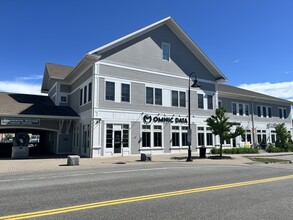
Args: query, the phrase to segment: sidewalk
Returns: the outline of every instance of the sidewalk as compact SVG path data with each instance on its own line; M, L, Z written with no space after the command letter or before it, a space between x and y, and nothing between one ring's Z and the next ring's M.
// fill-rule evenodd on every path
M0 174L9 173L38 172L42 171L59 170L70 170L78 168L80 169L87 168L98 168L102 166L112 166L132 164L139 163L152 163L185 162L187 155L185 154L165 154L161 155L152 155L152 162L144 162L140 161L140 155L112 157L90 158L80 158L80 166L67 166L67 158L34 159L0 159ZM233 159L212 159L208 158L212 155L207 154L207 158L199 158L198 152L193 153L193 162L187 162L192 164L211 165L247 165L255 163L246 157L270 157L286 155L293 155L292 153L276 153L274 154L263 152L259 154L247 154L239 155L235 154L231 155L224 155L229 156Z

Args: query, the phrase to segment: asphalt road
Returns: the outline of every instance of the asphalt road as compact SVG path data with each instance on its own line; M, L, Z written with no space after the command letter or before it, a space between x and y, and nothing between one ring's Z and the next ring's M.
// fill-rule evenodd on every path
M164 163L166 164L141 163L129 165L125 164L117 165L106 168L82 170L76 169L68 171L58 171L42 173L12 174L0 175L0 219L13 219L6 216L17 214L29 213L31 214L15 216L16 219L82 219L224 219L293 219L293 164L286 164L281 167L248 165L244 166L218 166L196 165L192 163ZM284 177L284 179L270 179L275 177Z

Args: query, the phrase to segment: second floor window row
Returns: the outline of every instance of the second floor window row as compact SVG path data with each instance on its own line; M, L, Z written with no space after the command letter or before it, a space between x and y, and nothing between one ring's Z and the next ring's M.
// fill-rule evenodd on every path
M238 103L232 103L232 114L235 115L244 116L248 116L249 114L249 106L248 104Z
M257 108L257 116L259 117L261 117L268 118L266 117L271 118L272 116L272 108L269 106L262 106L258 105Z

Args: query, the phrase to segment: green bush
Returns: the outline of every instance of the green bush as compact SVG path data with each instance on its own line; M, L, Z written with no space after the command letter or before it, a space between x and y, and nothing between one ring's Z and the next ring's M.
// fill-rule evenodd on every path
M251 149L253 148L233 148L229 149L223 149L223 153L226 154L250 154L259 153L258 149L257 148ZM218 148L214 148L211 150L211 154L220 154L220 149Z
M284 148L276 147L269 147L265 150L269 153L273 153L284 152L288 151Z
M284 152L293 152L293 144L289 142L284 145L285 146L279 147L270 146L265 150L269 153L273 153Z

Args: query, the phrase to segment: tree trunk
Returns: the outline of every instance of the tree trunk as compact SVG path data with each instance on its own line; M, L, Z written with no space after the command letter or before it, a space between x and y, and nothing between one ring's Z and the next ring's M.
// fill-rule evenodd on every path
M220 158L222 158L222 149L223 139L224 138L220 137Z

